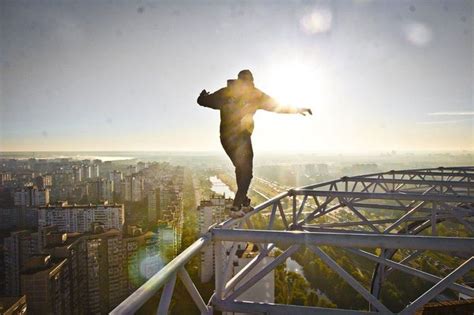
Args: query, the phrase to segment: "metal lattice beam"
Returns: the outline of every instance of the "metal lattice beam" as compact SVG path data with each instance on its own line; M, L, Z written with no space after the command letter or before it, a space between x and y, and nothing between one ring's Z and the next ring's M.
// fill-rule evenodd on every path
M402 313L412 313L447 288L474 297L474 289L455 280L472 270L474 265L474 167L443 167L432 169L400 170L348 177L293 189L266 201L240 219L230 219L215 226L205 235L178 256L116 308L112 314L133 313L161 288L165 287L159 312L167 311L171 291L177 274L182 281L202 314L210 314L212 309L233 312L285 314L291 313L306 314L322 313L333 314L366 314L371 312L241 301L239 297L300 248L307 247L320 258L370 303L371 308L386 313L391 312L379 299L381 289L388 274L395 270L436 284L403 309ZM210 239L214 245L215 257L216 292L209 303L205 304L184 268L186 262L204 246L210 246ZM338 264L337 259L331 257L319 246L331 246L365 258L376 263L370 288L366 288ZM426 251L455 254L463 254L464 260L447 276L431 274L408 264L423 256ZM258 245L261 252L235 275L230 275L237 242L251 242ZM468 237L449 237L437 235L437 225L445 222L455 222ZM272 262L261 268L260 263L277 246L287 249ZM267 221L258 231L252 222L252 217L259 215ZM395 254L400 251L406 254L407 250L413 251L400 261L394 261ZM227 258L223 246L224 242L233 242ZM378 256L360 248L380 249ZM426 232L430 231L430 235L419 235ZM285 230L275 230L281 226Z

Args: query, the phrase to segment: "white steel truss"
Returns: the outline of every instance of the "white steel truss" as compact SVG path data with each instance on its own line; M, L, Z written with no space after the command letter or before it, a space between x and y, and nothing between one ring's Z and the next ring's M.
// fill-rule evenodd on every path
M342 314L393 313L380 301L380 294L387 276L396 270L432 283L432 287L403 309L400 314L412 314L447 288L474 298L474 288L457 280L474 269L474 167L441 167L434 169L403 170L349 177L290 190L263 203L240 219L230 219L215 226L162 269L114 310L112 314L134 313L163 287L158 313L166 315L177 277L182 281L201 314L212 314L212 310L251 313L287 314L293 312L300 314ZM367 300L369 307L367 311L358 311L243 301L238 298L281 263L302 248L307 248ZM214 246L215 256L215 292L209 302L204 302L184 267L191 257L198 254L204 246ZM328 246L339 248L344 252L363 257L375 263L370 287L366 287L342 267L324 250ZM448 275L432 274L410 264L428 251L432 251L456 256L459 263ZM258 246L260 253L235 275L231 277L232 259L236 252L238 243L250 242ZM438 235L438 225L444 222L452 222L463 229L464 237ZM256 269L259 264L276 247L282 249L282 253L264 267ZM264 219L265 226L256 226L252 219L257 216ZM230 244L230 249L224 251L224 243ZM372 253L366 249L378 249L377 254ZM251 271L253 276L246 277Z

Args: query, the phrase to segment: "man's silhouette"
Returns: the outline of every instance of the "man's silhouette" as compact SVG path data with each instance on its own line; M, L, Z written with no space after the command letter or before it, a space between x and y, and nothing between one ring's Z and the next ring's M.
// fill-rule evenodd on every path
M247 196L248 189L252 178L253 160L253 152L251 140L251 136L254 128L253 116L258 109L279 113L296 114L298 113L304 115L307 113L312 114L310 108L295 108L281 105L269 96L254 87L253 76L249 70L243 70L239 72L237 80L228 80L228 86L210 94L205 90L203 90L197 100L199 105L219 110L221 119L220 128L220 137L223 148L231 160L235 168L236 179L238 188L233 204L231 215L233 217L241 217L247 212L253 210L250 206L250 200Z

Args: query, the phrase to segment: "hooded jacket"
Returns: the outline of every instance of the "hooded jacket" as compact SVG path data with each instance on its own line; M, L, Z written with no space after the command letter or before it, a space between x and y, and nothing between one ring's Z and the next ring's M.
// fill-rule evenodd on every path
M261 109L274 112L286 113L290 113L289 109L279 107L278 103L273 99L255 87L252 82L237 80L228 80L228 86L208 95L201 95L197 100L198 104L202 106L220 110L221 123L220 121L220 134L223 139L238 136L250 136L254 128L254 122L253 117L257 110Z

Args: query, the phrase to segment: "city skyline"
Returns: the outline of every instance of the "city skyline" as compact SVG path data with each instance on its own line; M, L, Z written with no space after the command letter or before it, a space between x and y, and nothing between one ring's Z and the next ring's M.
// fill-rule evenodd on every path
M239 70L247 68L253 70L257 86L283 103L313 108L314 117L278 115L262 112L257 113L254 139L255 151L349 151L354 152L385 151L474 150L474 134L472 1L431 2L423 1L396 2L359 0L327 2L204 3L182 2L129 2L107 3L52 1L1 1L0 94L0 151L220 151L218 113L199 107L195 100L202 89L214 91L225 85L227 79L234 78Z

